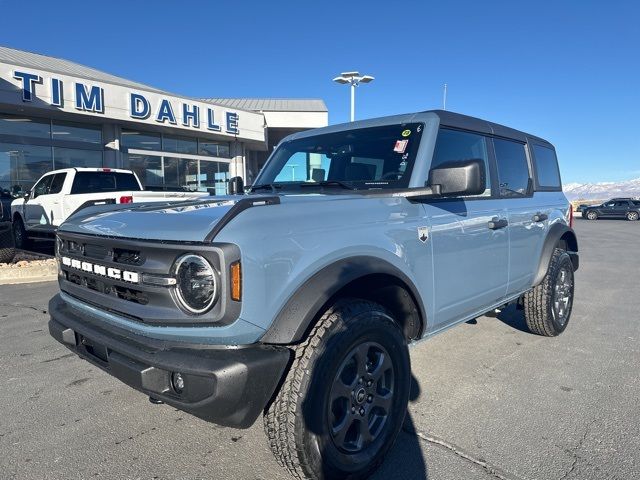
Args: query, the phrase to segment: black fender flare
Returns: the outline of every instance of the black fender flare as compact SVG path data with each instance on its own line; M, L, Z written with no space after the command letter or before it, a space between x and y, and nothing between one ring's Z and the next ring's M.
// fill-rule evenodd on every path
M548 232L543 246L537 271L532 284L532 287L539 285L543 280L547 272L551 258L556 247L561 240L565 241L567 246L567 250L571 258L575 270L579 268L578 245L577 238L573 229L566 225L561 223L556 223L551 226Z
M303 339L311 324L316 318L323 306L339 291L353 281L371 274L386 274L394 277L407 286L419 311L423 325L426 325L426 316L424 306L416 286L402 271L388 262L377 257L365 256L355 256L340 260L321 269L305 282L287 301L277 315L267 331L260 340L262 343L279 344L289 344L296 343Z

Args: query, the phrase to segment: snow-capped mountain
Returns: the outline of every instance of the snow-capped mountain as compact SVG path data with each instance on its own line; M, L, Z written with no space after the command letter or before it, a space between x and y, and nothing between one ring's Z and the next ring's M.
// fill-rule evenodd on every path
M640 197L640 178L619 182L582 183L570 183L563 186L565 194L569 200L605 200L615 197Z

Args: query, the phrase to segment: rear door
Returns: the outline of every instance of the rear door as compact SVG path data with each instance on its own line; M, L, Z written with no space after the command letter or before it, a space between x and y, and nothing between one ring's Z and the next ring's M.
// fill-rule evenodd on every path
M532 171L525 143L509 139L493 138L492 143L496 161L499 191L499 196L504 202L507 208L509 227L509 283L507 295L517 294L529 288L531 284L548 225L549 206L542 204L533 192L533 184Z
M50 185L50 190L46 205L42 204L49 216L50 222L53 226L59 226L62 222L64 218L63 209L63 189L67 176L66 172L56 173Z
M475 316L501 301L505 297L508 279L508 247L507 212L503 207L503 202L495 197L492 187L487 137L476 133L442 128L439 132L431 164L431 168L447 163L472 159L484 159L487 174L486 189L482 195L429 201L424 204L427 217L431 220L431 238L433 253L433 288L434 321L433 330L439 330L457 321Z
M630 209L630 202L625 200L623 201L616 201L613 208L613 216L618 217L625 217Z

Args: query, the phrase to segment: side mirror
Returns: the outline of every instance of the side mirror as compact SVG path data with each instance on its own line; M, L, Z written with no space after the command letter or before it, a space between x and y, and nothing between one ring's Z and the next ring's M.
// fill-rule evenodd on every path
M242 178L238 176L237 176L230 179L228 187L229 193L231 195L244 194L244 183Z
M29 200L31 195L31 191L28 191L23 194L23 199L24 197L25 202Z
M484 161L479 159L472 159L459 162L451 162L443 164L435 168L430 171L428 184L432 187L439 186L439 193L443 196L456 196L479 195L485 191L486 187L486 174Z

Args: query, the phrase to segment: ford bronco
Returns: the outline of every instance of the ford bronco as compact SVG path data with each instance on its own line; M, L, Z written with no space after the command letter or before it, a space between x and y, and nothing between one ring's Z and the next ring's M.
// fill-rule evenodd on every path
M150 397L217 424L246 429L261 415L273 454L297 478L364 478L378 466L398 435L406 412L411 380L408 345L513 302L523 310L528 328L535 334L554 337L566 329L572 310L578 243L572 228L572 208L563 193L554 147L543 139L493 123L444 111L431 111L356 122L292 134L280 143L247 193L178 203L96 206L77 212L58 228L59 292L50 302L50 334L82 357Z

